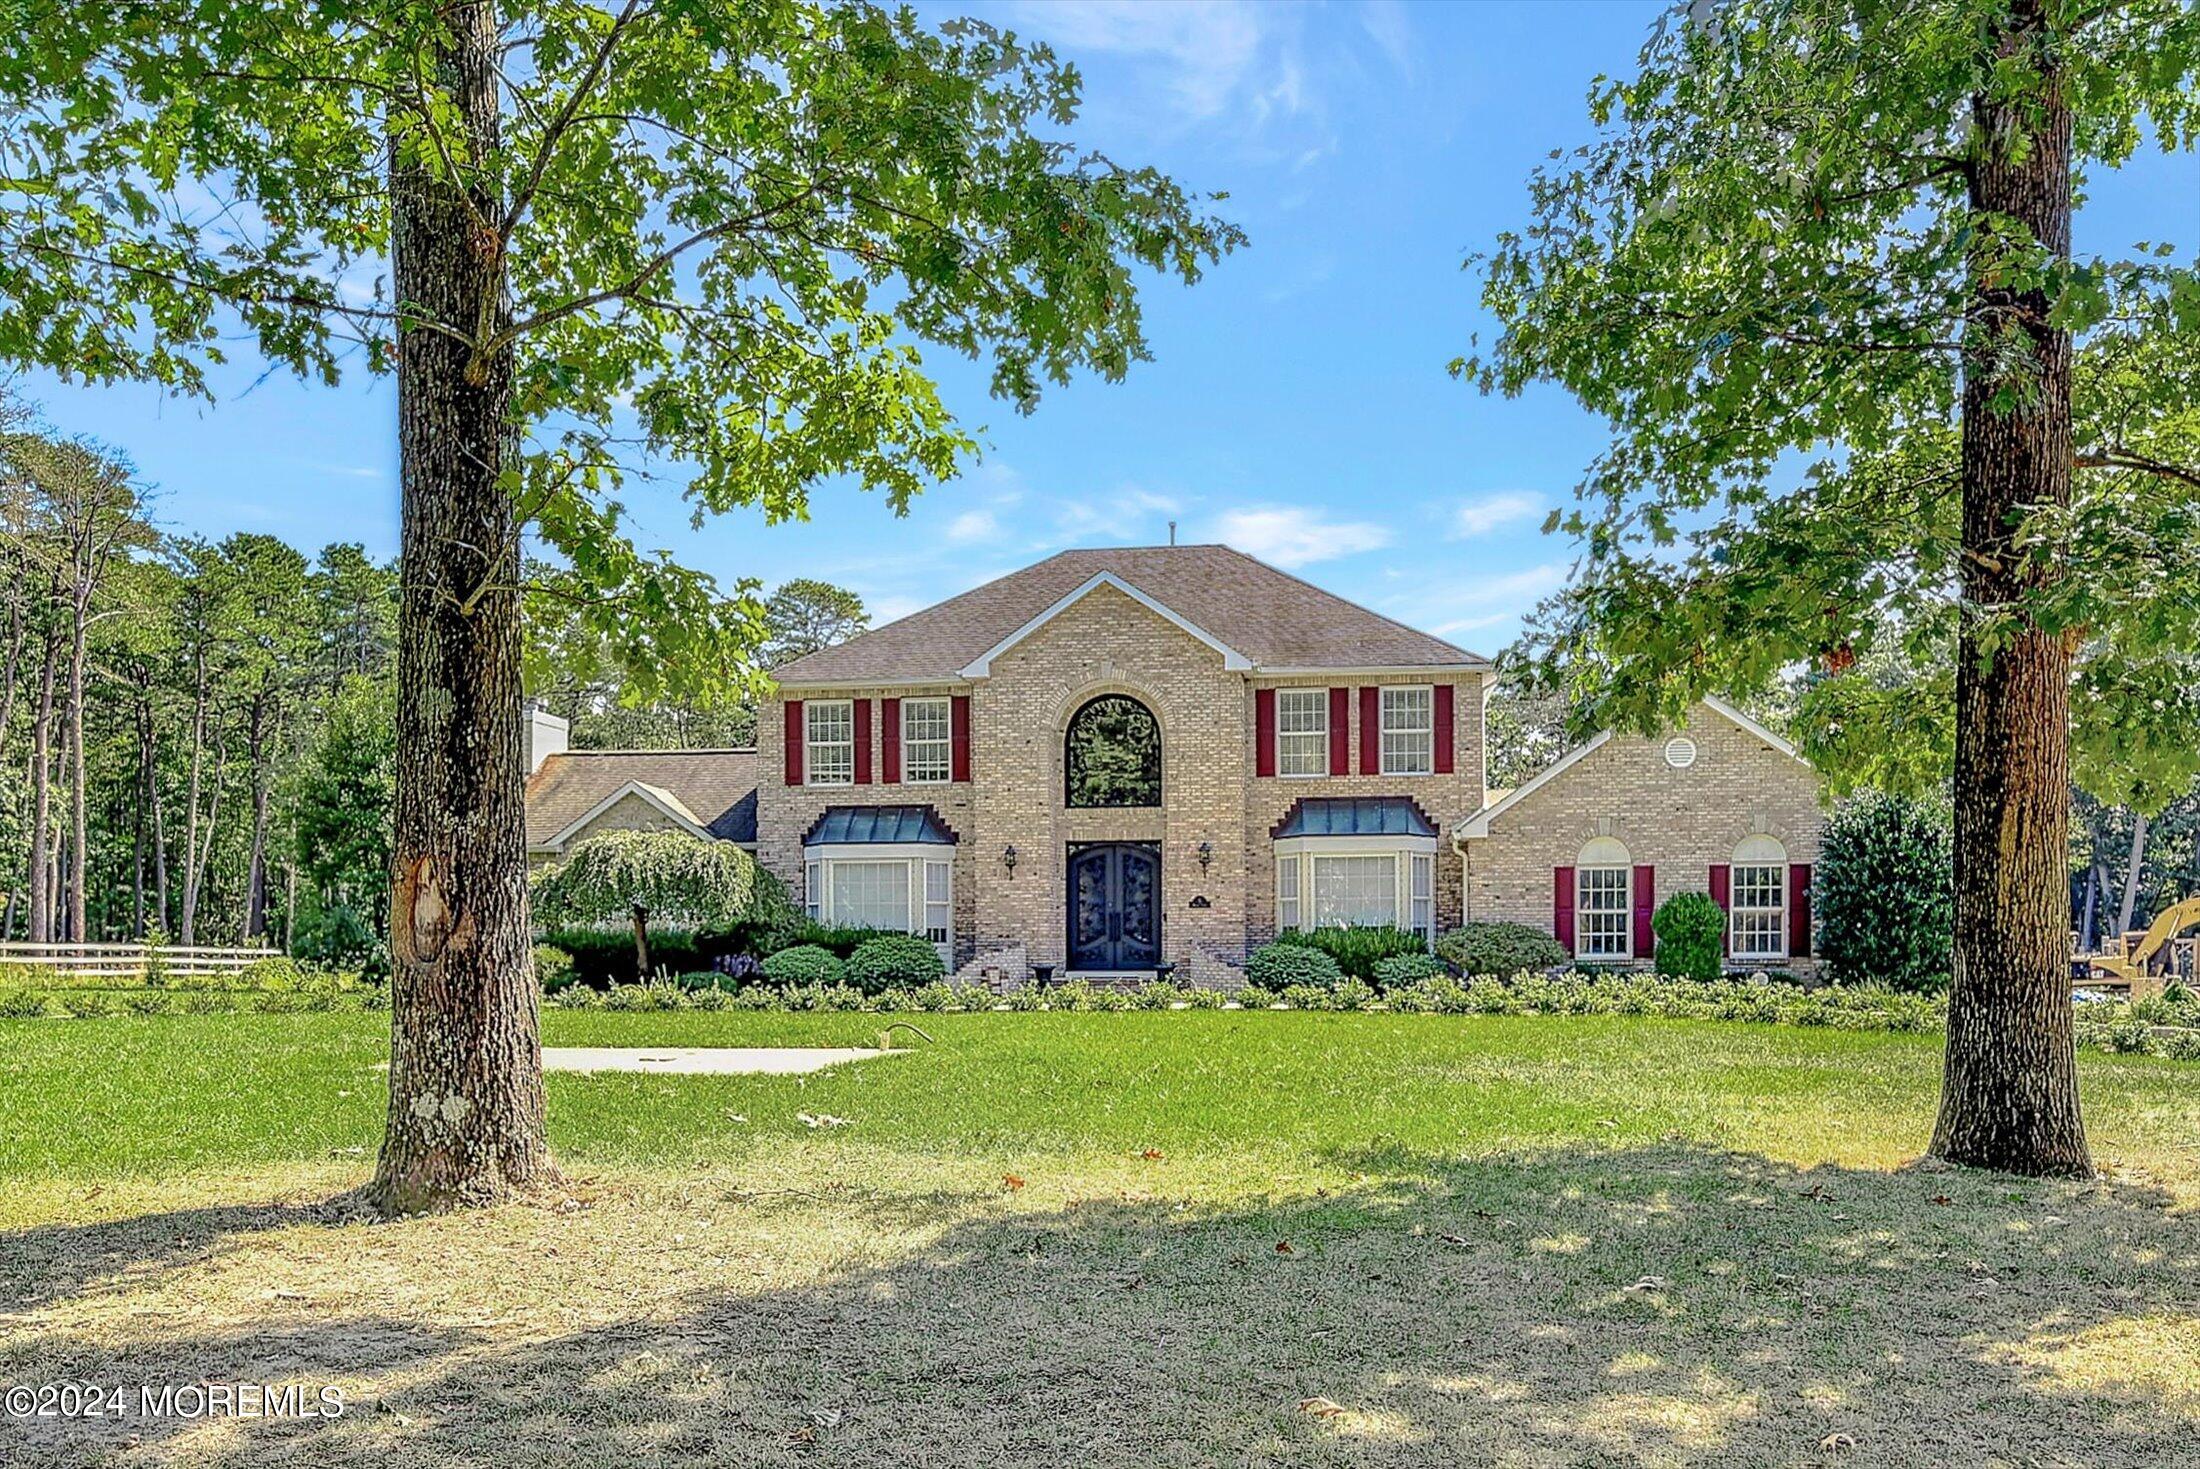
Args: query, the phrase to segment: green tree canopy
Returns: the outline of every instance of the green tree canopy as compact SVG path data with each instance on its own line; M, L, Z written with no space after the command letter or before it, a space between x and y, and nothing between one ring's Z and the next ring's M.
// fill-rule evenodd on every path
M2077 753L2098 786L2159 802L2185 787L2195 766L2195 525L2200 522L2200 438L2194 431L2200 273L2169 244L2120 242L2116 254L2076 254L2071 222L2087 169L2120 164L2146 143L2189 151L2200 128L2200 9L2172 0L1734 0L1676 6L1655 27L1632 78L1596 81L1589 100L1597 136L1531 179L1532 221L1482 260L1482 298L1503 331L1454 366L1486 392L1557 382L1612 426L1571 510L1552 519L1585 547L1575 582L1530 631L1519 663L1569 687L1582 727L1667 725L1703 692L1760 693L1797 660L1839 675L1879 648L1922 667L1945 666L1959 888L1947 1079L1934 1150L1956 1160L2035 1172L2088 1173L2069 1015L2064 851L2074 659L2081 688ZM1937 727L1882 684L1819 704L1869 716L1881 738Z

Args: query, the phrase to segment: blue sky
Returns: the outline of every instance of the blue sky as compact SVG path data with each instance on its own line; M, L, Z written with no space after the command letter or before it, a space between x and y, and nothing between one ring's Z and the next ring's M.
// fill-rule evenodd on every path
M690 530L676 480L629 489L639 539L723 578L815 575L856 588L883 622L1067 546L1161 542L1172 519L1182 540L1224 540L1362 603L1486 653L1512 639L1521 614L1566 578L1571 548L1538 532L1602 441L1598 424L1554 389L1489 401L1450 381L1444 366L1484 327L1462 257L1525 219L1525 175L1553 149L1587 139L1583 96L1596 73L1626 71L1658 6L1627 0L1543 4L1161 3L1157 0L1023 0L925 8L979 14L1051 41L1086 74L1086 110L1073 136L1126 162L1154 162L1192 188L1230 192L1222 209L1253 241L1192 289L1156 284L1144 295L1154 358L1116 386L1089 379L1055 391L1026 419L986 396L983 370L935 349L926 358L987 454L962 480L928 489L901 521L877 498L835 485L814 494L812 522L774 527L741 513ZM394 418L391 385L362 378L333 389L232 374L217 405L166 399L145 388L72 389L36 377L23 385L62 430L94 434L133 455L170 527L211 536L256 529L310 548L346 538L391 555L396 537ZM2200 235L2200 159L2150 157L2095 185L2078 231L2080 252L2168 237L2189 248Z

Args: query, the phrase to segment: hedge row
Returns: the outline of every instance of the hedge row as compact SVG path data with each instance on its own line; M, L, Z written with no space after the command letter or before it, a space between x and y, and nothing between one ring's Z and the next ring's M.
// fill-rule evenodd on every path
M1233 992L1155 983L1132 989L1096 987L1079 981L1042 991L1028 986L1003 996L939 983L866 995L846 984L754 985L735 990L659 984L618 986L607 992L568 988L545 1002L556 1007L632 1011L667 1010L841 1011L862 1013L1101 1012L1244 1009L1505 1015L1626 1015L1678 1019L1721 1020L1872 1031L1936 1034L1946 1027L1946 999L1872 986L1805 988L1794 984L1745 980L1681 981L1643 976L1544 975L1526 972L1509 980L1430 978L1383 991L1352 977L1335 986L1295 985L1274 991L1252 986ZM2200 1000L2089 1003L2078 1012L2076 1030L2081 1047L2114 1052L2143 1052L2200 1061Z
M274 1014L380 1011L389 1009L388 990L373 986L317 985L293 989L163 989L115 990L67 989L51 992L22 989L0 989L0 1020L55 1016L87 1019L123 1015Z
M544 997L546 1007L627 1011L833 1011L863 1013L1102 1012L1244 1009L1498 1015L1618 1015L1811 1026L1863 1031L1937 1033L1946 1027L1946 999L1874 986L1805 987L1748 980L1680 981L1642 976L1547 976L1526 972L1509 980L1432 977L1383 991L1352 977L1335 986L1295 985L1274 991L1252 986L1233 992L1156 983L1133 989L1104 988L1076 982L1042 991L1028 986L1001 997L940 982L867 994L848 984L748 985L733 989L660 983L617 985L606 992L575 986ZM387 990L325 975L301 988L249 990L38 991L0 988L0 1018L237 1013L277 1014L387 1009ZM2082 1048L2200 1060L2200 999L2159 998L2139 1001L2089 1003L2077 1009L2075 1030Z

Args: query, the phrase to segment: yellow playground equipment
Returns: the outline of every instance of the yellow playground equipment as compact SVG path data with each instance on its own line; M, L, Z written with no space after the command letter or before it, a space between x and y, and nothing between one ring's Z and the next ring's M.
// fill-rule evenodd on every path
M2177 937L2184 928L2200 925L2200 894L2165 908L2145 930L2127 932L2114 941L2114 947L2099 953L2074 955L2074 967L2083 979L2101 980L2127 987L2132 999L2160 993L2169 978L2180 978L2190 984L2194 979L2195 949L2200 937Z

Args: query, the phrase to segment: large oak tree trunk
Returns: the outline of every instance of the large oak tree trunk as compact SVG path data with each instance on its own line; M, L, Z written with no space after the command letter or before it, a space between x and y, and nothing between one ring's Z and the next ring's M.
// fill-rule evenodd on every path
M2020 565L2011 537L2027 506L2069 504L2073 463L2070 335L2049 325L2046 291L1980 269L1971 287L1972 355L1964 386L1962 438L1963 629L1957 676L1955 767L1955 937L1943 1099L1931 1151L1950 1161L2036 1175L2085 1175L2091 1172L2078 1098L2068 955L2069 648L2061 635L1999 615L2056 573L2042 558ZM2070 250L2072 115L2034 0L2017 0L2001 50L2023 50L2043 72L2042 96L1973 99L1977 138L1971 184L1973 209L2018 221L2055 257L2067 259ZM1985 369L1987 340L2009 332L2020 333L2032 360L2011 378ZM2015 406L1994 399L2014 390Z
M373 1192L382 1208L406 1211L485 1201L548 1174L536 991L532 977L523 831L518 528L514 501L498 475L513 453L508 413L514 368L510 348L486 353L442 331L419 327L402 333L397 368L402 497L396 796L390 929L394 974L389 1118ZM492 229L496 201L392 157L395 298L430 321L455 324L482 341L509 323L506 269ZM493 158L499 141L495 17L487 0L459 0L444 11L452 42L437 67L463 119L472 158Z

